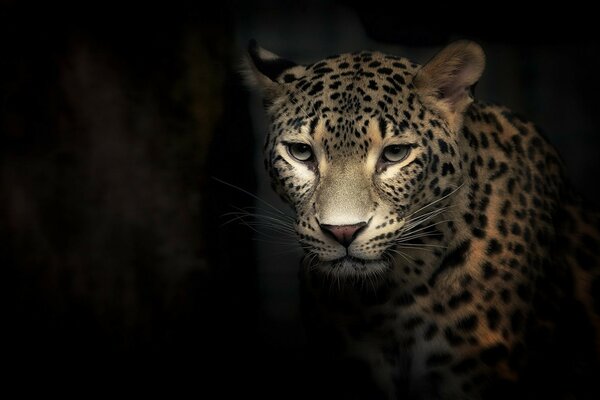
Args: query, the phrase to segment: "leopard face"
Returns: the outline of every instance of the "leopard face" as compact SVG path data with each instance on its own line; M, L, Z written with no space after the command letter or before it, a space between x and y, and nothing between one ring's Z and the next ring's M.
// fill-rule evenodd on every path
M263 91L271 128L265 144L265 164L276 190L293 208L296 214L295 228L308 260L319 269L341 276L351 276L382 273L402 255L399 246L419 237L424 222L432 219L445 209L447 197L461 186L463 179L463 166L457 142L464 108L471 102L468 90L483 70L483 54L475 44L461 42L423 68L405 59L374 52L343 54L306 66L296 65L252 44L250 48L251 62L250 77Z

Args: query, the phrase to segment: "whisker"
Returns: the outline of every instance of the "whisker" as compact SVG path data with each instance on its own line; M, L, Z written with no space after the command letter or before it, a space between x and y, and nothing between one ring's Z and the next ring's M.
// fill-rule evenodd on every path
M416 265L416 263L414 259L404 252L401 251L396 248L390 248L386 250L388 251L397 254L401 256L412 265Z
M406 219L406 224L409 225L416 225L420 224L424 220L431 218L429 217L434 217L446 211L452 207L453 206L444 206L446 207L441 207L420 215L416 217L412 218ZM419 221L418 223L416 222Z
M273 223L268 221L250 220L251 221L244 220L247 225L265 229L282 233L288 234L291 236L295 236L295 230L288 227Z
M284 215L279 214L267 209L256 208L241 208L233 206L236 211L226 212L223 216L237 215L258 216L266 218L270 218L290 224L294 224L295 220L292 216Z
M410 221L425 217L440 211L441 210L446 210L452 207L454 207L454 205L451 205L447 206L442 206L426 212L413 217L412 218L408 217L404 218L409 221ZM416 213L414 213L410 215L414 215Z
M233 215L239 215L258 216L266 218L276 219L276 220L288 223L292 223L296 220L290 216L286 215L276 214L271 211L263 209L255 209L261 212L253 212L246 209L241 208L233 206L233 208L238 211L233 211L223 214L224 216Z
M464 184L464 182L463 182L455 189L451 192L444 196L420 208L407 216L405 217L407 218L422 210L435 204L443 200L456 193Z
M423 251L428 253L432 253L432 250L430 249L426 249L418 248L412 249L412 248L409 250L419 251Z
M395 251L395 253L405 259L408 263L412 265L416 265L414 259L411 258L403 252L399 251Z
M254 231L258 233L272 232L278 234L281 236L292 238L296 238L296 235L294 231L288 230L284 228L277 225L271 225L268 223L242 220L241 219L239 223L250 228Z
M233 216L230 220L225 222L223 225L229 224L237 221L242 223L247 226L261 228L283 234L292 237L296 237L296 231L291 221L280 219L280 215L273 216L254 213L241 209L237 208L240 211L235 211L227 213L223 216Z
M285 215L285 213L265 200L253 194L246 190L235 185L222 180L213 176L212 179L213 179L225 185L238 190L248 195L264 204L270 208L276 211L281 214Z
M406 242L416 239L422 238L426 238L430 237L432 238L441 236L439 235L441 234L437 233L435 233L423 232L418 234L406 236L402 236L396 239L395 242L399 243Z
M424 248L428 247L437 248L441 248L445 249L448 247L444 246L431 244L423 244L401 243L397 243L398 248L399 247L408 248Z
M423 219L436 214L443 211L447 210L449 208L443 206L424 213L409 218L405 218L405 220L409 223L414 223L414 221L422 220Z
M414 229L418 227L424 223L440 215L443 212L438 212L440 213L433 214L425 218L420 219L404 226L403 228L404 228L401 234L405 234L409 233L414 232Z
M438 225L449 222L451 222L454 220L442 220L444 221L439 221L435 223L425 226L415 230L407 230L403 232L399 238L404 238L409 237L412 235L435 226ZM417 227L419 226L415 226L415 228Z
M408 248L403 246L397 246L400 248L404 248L412 250L423 251L430 252L428 253L433 253L433 250L431 249L416 247L412 247Z

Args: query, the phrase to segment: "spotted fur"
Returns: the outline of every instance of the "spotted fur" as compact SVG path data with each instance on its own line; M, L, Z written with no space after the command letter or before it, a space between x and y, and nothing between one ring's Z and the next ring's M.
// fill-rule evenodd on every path
M366 51L335 56L306 66L284 60L252 43L249 50L248 80L262 91L271 128L265 143L265 165L276 191L292 206L296 214L295 230L306 253L302 271L307 321L316 352L327 361L321 372L340 385L331 385L333 396L351 393L352 397L473 399L498 398L516 394L539 398L583 397L593 390L600 339L599 214L586 210L570 188L557 152L531 123L503 107L472 101L471 90L485 68L481 47L471 42L457 42L447 47L423 67L401 57ZM406 154L405 158L389 161L388 155Z

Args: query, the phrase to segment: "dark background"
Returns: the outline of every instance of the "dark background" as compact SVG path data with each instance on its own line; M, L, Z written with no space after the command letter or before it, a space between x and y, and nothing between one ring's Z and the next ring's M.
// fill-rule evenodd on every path
M462 10L421 5L392 6L380 1L239 2L221 1L209 6L205 2L172 0L159 5L97 1L43 4L20 1L0 1L0 291L2 295L0 356L9 372L4 378L25 391L92 393L126 385L136 392L188 388L193 396L206 398L245 394L293 398L312 393L302 328L298 318L297 251L259 240L265 235L240 224L226 224L228 211L258 205L252 197L212 179L218 178L252 192L285 210L267 186L260 151L266 127L259 100L243 88L236 70L248 40L255 37L262 46L300 62L311 62L330 54L369 48L407 56L422 64L451 39L470 38L483 44L489 64L477 90L480 99L502 103L536 121L560 150L575 187L592 203L598 204L598 163L597 107L600 59L592 12L577 7L543 10L543 15L513 7Z

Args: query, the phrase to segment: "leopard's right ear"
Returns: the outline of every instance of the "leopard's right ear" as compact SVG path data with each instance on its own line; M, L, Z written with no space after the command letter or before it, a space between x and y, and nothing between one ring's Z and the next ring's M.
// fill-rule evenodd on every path
M258 46L255 40L250 40L248 47L248 54L245 58L242 68L242 73L248 86L259 89L262 92L265 99L271 99L281 93L284 89L285 83L296 79L296 75L292 72L284 74L284 72L300 67L295 63L280 57L273 53Z

